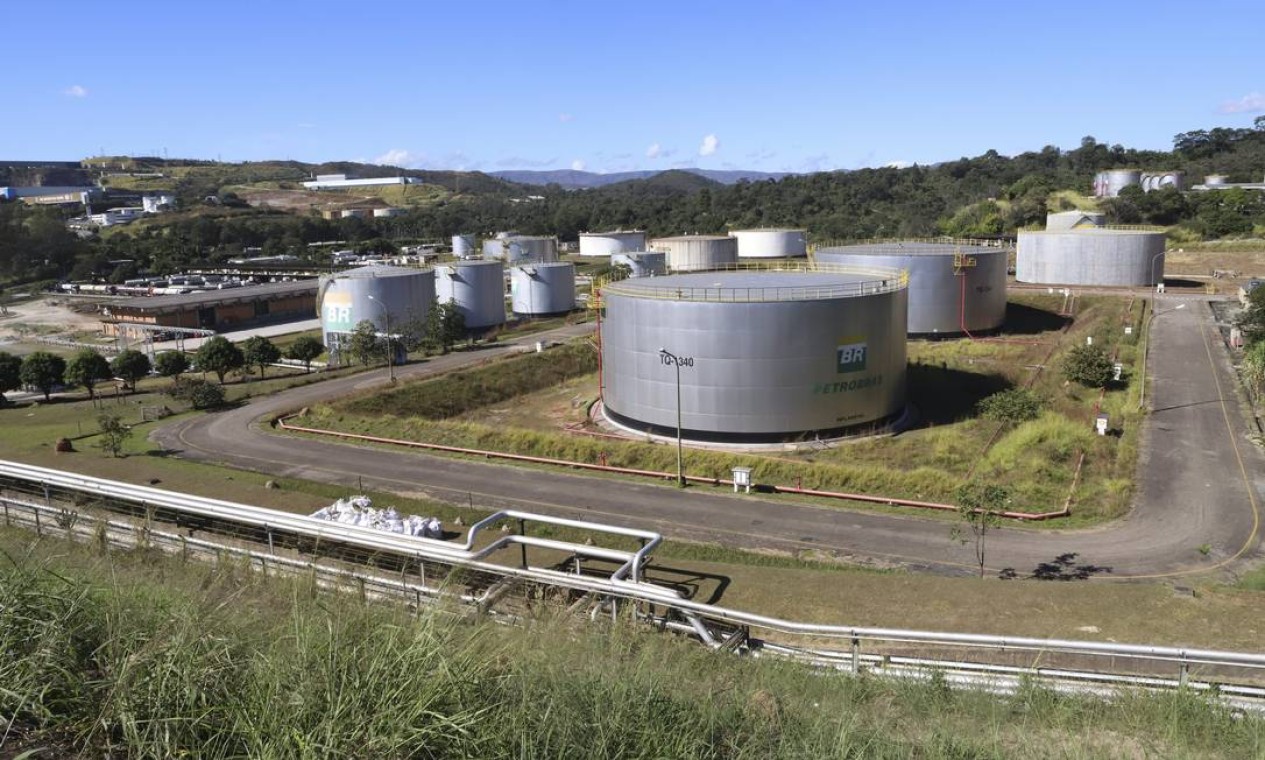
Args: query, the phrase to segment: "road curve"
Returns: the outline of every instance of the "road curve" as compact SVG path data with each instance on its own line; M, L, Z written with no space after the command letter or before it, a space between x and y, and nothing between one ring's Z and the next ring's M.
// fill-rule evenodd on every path
M486 508L516 507L654 529L673 537L751 548L811 549L853 560L957 573L970 572L973 550L951 540L944 521L816 506L697 487L682 491L666 485L622 481L440 457L412 451L384 451L322 440L277 436L256 423L260 418L387 382L381 371L322 382L254 400L239 409L180 420L154 432L152 440L188 459L217 462L276 475L352 485L361 479L367 488L422 494L461 504L471 501ZM1153 378L1151 408L1142 435L1139 487L1134 507L1126 517L1097 529L1066 531L1038 530L1007 526L988 536L988 566L995 571L1011 568L1022 578L1043 565L1051 572L1100 578L1161 578L1216 571L1255 554L1259 544L1259 507L1265 458L1248 439L1232 369L1205 298L1163 297L1153 323L1148 374ZM397 369L400 377L426 376L523 348L509 344L473 352L453 354ZM581 335L592 329L581 324L520 340L519 344ZM1062 566L1055 558L1075 556Z

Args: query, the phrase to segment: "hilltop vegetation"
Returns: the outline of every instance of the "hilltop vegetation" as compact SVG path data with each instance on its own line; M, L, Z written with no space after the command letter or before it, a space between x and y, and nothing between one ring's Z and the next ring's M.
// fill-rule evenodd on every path
M109 272L103 261L135 258L138 267L164 273L192 264L219 262L249 247L308 257L308 243L337 239L362 250L389 251L404 241L443 240L454 234L512 229L574 240L582 230L643 228L653 236L764 226L805 227L816 240L942 235L969 236L1006 234L1043 223L1046 212L1085 205L1099 205L1113 223L1171 225L1173 238L1181 241L1265 234L1265 196L1241 189L1185 194L1170 190L1145 194L1134 188L1101 203L1085 200L1095 172L1115 167L1184 171L1193 183L1210 173L1224 174L1232 181L1259 181L1265 173L1265 120L1262 116L1252 128L1200 130L1176 135L1172 151L1139 151L1085 137L1077 149L1065 151L1052 146L1006 158L993 151L936 165L829 172L723 185L689 172L674 171L586 190L566 190L556 185L526 187L476 172L427 171L340 162L315 165L278 161L235 164L143 158L90 160L117 187L175 189L184 212L116 230L104 239L81 245L56 229L57 212L0 203L0 280L29 281ZM368 176L411 176L423 179L423 185L352 193L305 194L298 183L309 174L342 172ZM336 205L342 197L349 203L408 205L408 213L392 218L323 220L311 211L313 201ZM202 199L217 192L232 213L208 212ZM164 175L160 177L119 176L130 173ZM267 207L254 209L244 199Z

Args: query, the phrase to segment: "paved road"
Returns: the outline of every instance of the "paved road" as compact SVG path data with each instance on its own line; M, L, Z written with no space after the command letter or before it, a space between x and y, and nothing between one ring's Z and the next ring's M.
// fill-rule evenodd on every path
M815 506L700 488L688 489L449 459L417 453L373 450L326 441L276 436L251 423L261 417L386 382L380 372L324 382L256 400L237 410L183 420L156 432L154 440L188 458L220 462L268 473L351 485L362 477L366 486L389 491L422 493L459 503L468 501L491 508L512 506L656 529L670 536L747 547L814 549L861 561L965 573L974 558L970 549L950 540L946 523L914 516L897 516ZM1255 553L1258 543L1258 506L1265 460L1259 450L1249 442L1230 367L1205 299L1164 297L1152 326L1152 412L1144 428L1139 495L1128 517L1093 530L1055 531L1007 527L990 535L988 565L994 569L1012 568L1022 577L1064 555L1076 555L1070 567L1053 570L1102 577L1164 577L1211 571ZM399 370L403 376L425 375L520 347L501 347L470 354L456 354ZM553 338L583 333L588 325L555 331ZM1188 304L1183 310L1164 311L1179 301Z

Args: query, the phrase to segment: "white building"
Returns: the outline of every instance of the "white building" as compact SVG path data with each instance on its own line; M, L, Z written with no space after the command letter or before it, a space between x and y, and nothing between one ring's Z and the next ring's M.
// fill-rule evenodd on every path
M334 174L330 175L317 175L314 180L303 182L303 186L308 190L341 189L361 187L416 184L420 184L421 180L410 177L387 177L362 179L350 178L344 174Z

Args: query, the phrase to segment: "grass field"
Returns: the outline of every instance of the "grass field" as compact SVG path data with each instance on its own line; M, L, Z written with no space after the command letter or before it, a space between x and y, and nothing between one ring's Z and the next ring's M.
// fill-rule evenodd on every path
M909 347L909 397L921 416L921 425L897 435L870 437L830 447L774 455L693 449L685 457L690 474L726 478L734 464L753 466L756 482L866 493L921 500L951 501L955 486L971 478L1006 484L1014 489L1014 509L1037 512L1058 511L1071 496L1074 516L1062 524L1088 524L1121 515L1129 505L1140 421L1131 369L1136 365L1144 301L1110 296L1083 297L1071 323L1058 316L1062 298L1024 294L1011 302L1010 332L996 340L912 341ZM434 383L412 384L394 392L388 404L381 399L349 400L312 408L304 424L379 436L663 471L673 470L675 451L664 445L577 434L562 428L585 426L588 432L602 432L587 423L585 413L597 394L596 375L559 377L546 388L532 391L516 379L515 359L478 371L477 385L531 391L525 394L473 400L457 409L434 401ZM1059 365L1064 352L1091 337L1127 367L1121 383L1102 394L1065 383ZM1045 411L1038 420L1006 426L976 417L974 405L990 393L1016 386L1030 388L1042 399ZM1108 414L1116 435L1099 437L1091 432L1098 409ZM1077 464L1083 451L1085 462L1077 482Z
M38 756L225 757L336 756L340 757L903 758L1259 757L1265 748L1265 722L1255 715L1237 716L1189 692L1150 697L1120 693L1111 701L1061 697L1033 685L1008 698L948 689L943 681L901 682L823 674L792 663L734 658L624 623L585 629L563 617L543 615L526 630L486 624L465 624L427 610L420 615L320 592L305 582L263 578L233 565L197 566L141 552L108 552L0 530L0 713L8 718L0 752Z

